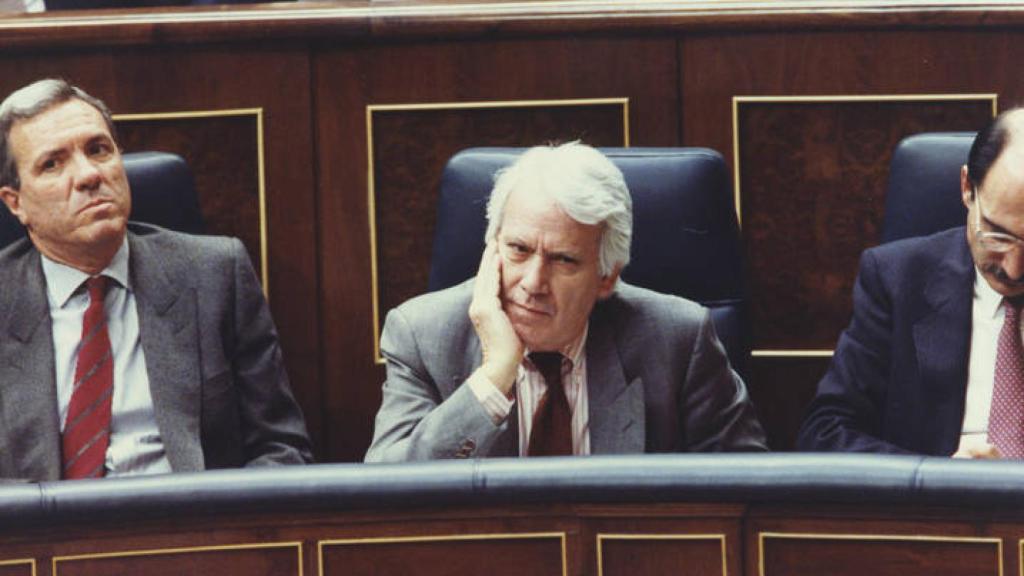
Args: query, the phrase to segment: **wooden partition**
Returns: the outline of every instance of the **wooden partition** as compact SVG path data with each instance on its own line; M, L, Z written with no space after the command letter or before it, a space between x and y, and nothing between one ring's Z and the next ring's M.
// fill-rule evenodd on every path
M848 314L857 255L877 240L890 151L902 136L927 130L971 130L1024 95L1024 75L1018 74L1024 16L1016 7L871 1L707 2L608 3L595 1L476 3L417 2L342 2L46 14L0 18L0 93L44 76L64 76L107 102L116 113L126 149L166 149L186 156L196 173L202 208L214 232L241 236L265 278L293 383L322 461L359 461L368 445L384 372L375 345L387 308L424 289L438 178L447 156L464 146L521 145L579 138L594 144L645 146L707 146L722 152L733 169L750 283L755 355L748 382L775 449L787 449Z

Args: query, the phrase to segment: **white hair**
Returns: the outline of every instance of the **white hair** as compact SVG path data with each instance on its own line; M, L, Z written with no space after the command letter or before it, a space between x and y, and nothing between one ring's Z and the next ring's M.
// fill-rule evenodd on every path
M487 206L488 225L485 238L489 242L497 239L508 197L513 190L522 188L551 197L566 214L579 223L602 226L599 256L599 272L605 278L629 263L632 228L632 201L621 171L606 157L595 149L577 141L555 146L539 146L528 149L510 166L497 173L494 187Z

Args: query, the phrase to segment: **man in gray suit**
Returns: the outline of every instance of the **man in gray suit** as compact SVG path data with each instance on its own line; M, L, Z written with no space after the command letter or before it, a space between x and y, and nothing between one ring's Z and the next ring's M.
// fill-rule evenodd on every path
M633 206L621 173L601 152L578 143L530 149L498 177L488 205L487 245L476 278L454 287L415 298L389 312L380 343L388 370L367 462L496 456L747 450L765 450L764 436L742 382L731 368L706 310L693 302L627 285L617 279L629 259Z
M14 92L0 106L0 196L29 234L0 253L0 478L43 480L199 470L211 468L310 462L310 446L301 412L290 391L275 328L247 254L238 239L189 236L146 225L127 224L132 199L109 112L103 103L61 80L42 80Z

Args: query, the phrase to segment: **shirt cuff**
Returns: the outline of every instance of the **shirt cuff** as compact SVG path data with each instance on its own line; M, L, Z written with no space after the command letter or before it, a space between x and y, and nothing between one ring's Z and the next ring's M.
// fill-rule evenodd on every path
M514 402L500 392L496 386L483 374L478 371L468 379L466 383L496 426L507 418Z

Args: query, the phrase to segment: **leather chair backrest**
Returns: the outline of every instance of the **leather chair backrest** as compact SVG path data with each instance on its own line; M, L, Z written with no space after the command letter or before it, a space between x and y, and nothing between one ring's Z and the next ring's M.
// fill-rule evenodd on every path
M742 253L729 176L720 153L704 148L607 148L601 150L622 171L634 202L634 222L631 261L621 276L628 283L697 301L710 309L715 326L736 371L745 372L750 343L745 313ZM486 224L485 209L496 171L511 164L524 148L475 148L461 151L450 159L442 176L428 289L436 290L455 285L475 275L483 248Z
M960 168L965 165L975 132L937 132L913 135L905 138L896 146L891 163L885 206L881 242L885 243L904 238L927 235L965 224L967 211L961 200L960 185Z
M149 151L123 154L123 160L132 193L132 211L130 219L188 233L204 233L204 225L192 174L188 166L181 157L170 153ZM25 229L6 208L0 210L0 249L25 235Z

